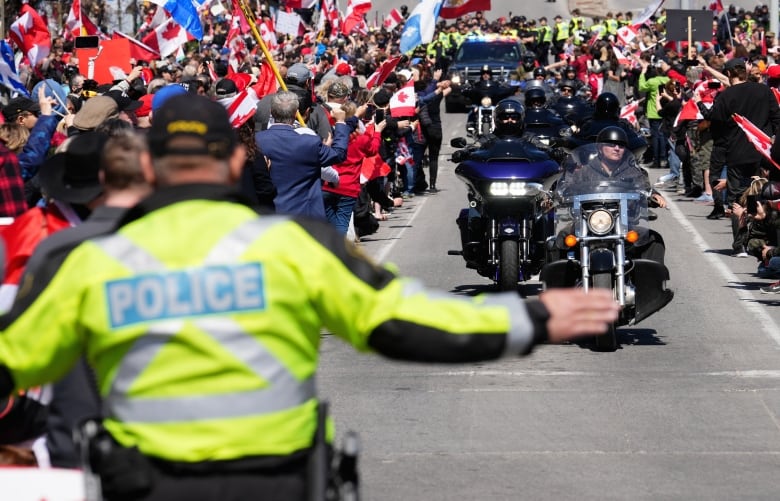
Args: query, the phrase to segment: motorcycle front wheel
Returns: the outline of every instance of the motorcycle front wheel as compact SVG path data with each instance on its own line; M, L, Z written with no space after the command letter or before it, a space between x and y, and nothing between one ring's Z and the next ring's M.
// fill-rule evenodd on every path
M600 351L615 351L618 347L617 339L616 324L612 323L605 334L595 337L595 342L596 348ZM612 290L612 274L608 272L603 273L597 273L592 276L592 280L593 288L605 289Z
M498 283L500 291L511 291L516 290L519 274L519 246L517 240L505 240L500 243L499 272Z

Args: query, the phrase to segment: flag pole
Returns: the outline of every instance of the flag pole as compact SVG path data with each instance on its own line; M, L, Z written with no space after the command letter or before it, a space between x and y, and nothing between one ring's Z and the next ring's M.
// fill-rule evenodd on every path
M264 55L273 72L280 87L284 91L288 91L287 87L276 66L273 58L257 28L255 15L246 2L246 0L238 0L238 4L247 20L253 35ZM302 126L306 125L299 111L296 111L296 118Z

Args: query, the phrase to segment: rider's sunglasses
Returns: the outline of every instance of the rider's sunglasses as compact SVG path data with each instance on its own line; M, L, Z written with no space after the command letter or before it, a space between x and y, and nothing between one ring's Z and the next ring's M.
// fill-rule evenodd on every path
M613 143L605 143L604 145L607 147L611 147L621 149L625 149L625 146L621 144Z

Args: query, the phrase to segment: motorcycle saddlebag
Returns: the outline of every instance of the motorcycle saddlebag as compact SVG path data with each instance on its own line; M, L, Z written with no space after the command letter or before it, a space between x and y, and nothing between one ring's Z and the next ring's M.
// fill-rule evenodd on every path
M636 300L635 317L633 323L637 323L663 308L672 300L674 294L672 290L664 289L664 282L669 279L669 271L665 266L655 261L644 259L636 259L632 261L634 266L631 272L631 280L635 288Z
M540 280L544 283L547 288L554 288L573 287L581 277L581 269L577 261L567 259L563 259L548 263L542 269L540 275Z

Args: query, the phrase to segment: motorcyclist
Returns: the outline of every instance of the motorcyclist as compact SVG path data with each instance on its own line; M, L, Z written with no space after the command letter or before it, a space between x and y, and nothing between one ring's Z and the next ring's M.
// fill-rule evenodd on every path
M554 101L549 105L551 109L555 110L567 123L580 127L581 124L592 117L594 112L593 105L576 95L577 84L572 80L562 80L557 87L557 95Z
M616 126L609 126L600 131L592 148L586 145L583 150L575 150L572 154L570 169L564 171L561 183L571 187L598 185L605 183L619 183L638 191L648 193L648 206L666 208L666 199L657 191L652 189L646 172L637 164L635 156L628 149L629 140L624 130ZM627 256L636 258L650 259L663 264L665 252L664 240L660 234L647 228L636 228L641 236L635 244L627 246ZM559 233L553 244L549 249L548 259L559 260L563 250L567 248L564 243L564 237L573 230L570 225ZM560 193L565 197L567 193Z
M492 70L488 64L481 67L480 78L477 82L463 89L462 93L473 105L467 116L467 132L472 133L478 130L477 117L477 107L481 105L481 101L483 97L490 97L493 103L503 98L508 96L514 92L512 88L501 84L494 80Z
M631 152L636 156L641 156L647 148L647 142L633 127L628 121L620 118L621 105L618 98L614 93L604 92L596 100L592 118L582 123L571 139L575 146L595 141L600 132L608 127L619 127L625 132Z

